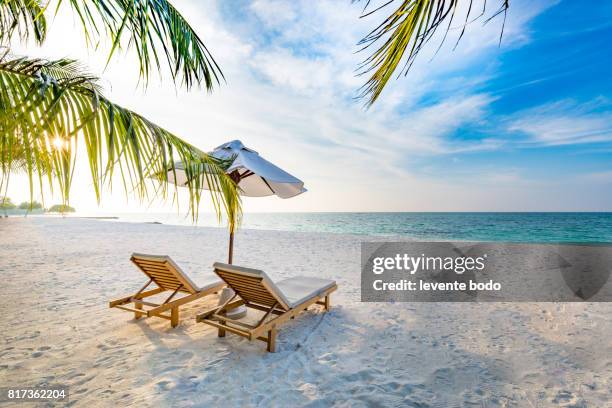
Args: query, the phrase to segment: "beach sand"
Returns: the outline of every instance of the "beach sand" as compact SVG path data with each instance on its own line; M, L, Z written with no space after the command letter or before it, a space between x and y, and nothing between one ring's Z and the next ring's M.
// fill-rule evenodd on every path
M326 314L316 307L280 328L276 353L266 353L263 342L250 342L236 335L218 339L215 328L194 321L197 312L216 305L216 295L182 308L181 325L172 330L166 320L152 318L135 321L132 314L108 307L108 301L141 288L144 276L128 261L132 252L170 254L196 282L210 276L212 262L226 260L227 232L223 229L39 217L0 219L0 303L1 307L0 386L29 386L64 383L70 387L70 406L285 406L536 407L558 406L585 407L612 406L612 306L608 303L397 303L360 303L359 242L370 238L362 236L250 230L237 233L234 264L264 269L275 280L298 275L317 276L336 280L340 289L332 295L332 310Z

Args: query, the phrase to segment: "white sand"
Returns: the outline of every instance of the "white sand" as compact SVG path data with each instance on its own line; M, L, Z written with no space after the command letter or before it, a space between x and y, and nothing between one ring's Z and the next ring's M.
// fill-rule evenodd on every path
M167 321L159 319L134 320L132 314L108 307L107 301L141 287L144 278L128 261L132 251L169 254L195 278L209 272L212 262L225 259L226 232L220 229L125 223L73 219L15 218L0 220L0 303L1 307L0 386L31 386L44 383L70 385L72 406L307 406L530 407L562 406L581 407L612 407L612 305L603 303L545 304L527 303L437 304L368 304L360 302L359 244L361 236L247 230L237 234L235 264L263 268L276 280L300 274L336 279L340 288L332 298L332 311L324 315L316 308L280 329L276 354L265 353L265 345L228 334L227 338L218 339L214 328L194 322L196 312L215 305L215 296L183 309L181 326L171 330Z

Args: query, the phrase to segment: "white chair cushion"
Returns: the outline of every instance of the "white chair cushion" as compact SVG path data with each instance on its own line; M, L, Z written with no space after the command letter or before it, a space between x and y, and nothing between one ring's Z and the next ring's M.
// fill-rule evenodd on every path
M289 302L289 307L294 307L313 297L322 294L323 292L336 284L336 282L332 280L310 277L303 277L294 277L283 280L276 283L277 286Z

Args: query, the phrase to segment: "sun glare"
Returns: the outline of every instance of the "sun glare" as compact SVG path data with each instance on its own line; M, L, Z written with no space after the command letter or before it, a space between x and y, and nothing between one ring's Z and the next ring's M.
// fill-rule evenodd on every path
M57 150L63 150L65 147L65 143L61 138L57 137L52 142L54 148Z

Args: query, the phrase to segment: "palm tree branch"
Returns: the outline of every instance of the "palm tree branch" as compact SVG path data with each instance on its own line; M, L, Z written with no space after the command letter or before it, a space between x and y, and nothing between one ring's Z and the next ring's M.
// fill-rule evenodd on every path
M16 31L22 40L27 40L32 35L37 43L42 43L46 35L46 21L44 16L45 6L41 0L0 0L0 44L6 44Z
M152 65L159 69L161 56L157 49L162 50L174 81L180 80L188 88L194 85L203 84L209 91L224 78L221 69L202 40L177 9L168 0L91 0L87 2L68 0L72 8L79 16L84 29L89 39L94 34L98 37L102 27L110 36L112 44L108 60L125 44L134 48L138 57L141 77L147 80Z
M115 104L103 96L96 78L84 71L81 65L72 60L62 59L53 61L25 58L13 58L5 54L0 60L0 82L3 86L0 92L0 146L1 150L0 171L6 176L18 161L26 168L32 190L34 177L48 177L51 185L51 175L57 180L64 202L68 202L79 140L83 140L92 179L98 200L105 181L111 183L114 167L119 167L125 191L135 192L141 200L148 196L147 178L153 178L160 184L159 192L166 198L168 191L168 169L173 169L175 157L192 168L207 168L203 174L193 174L195 182L188 186L190 198L190 211L195 218L204 186L211 186L211 197L217 214L228 205L225 200L239 200L237 188L224 171L226 164L202 152L139 114ZM56 137L64 144L60 149L51 147Z
M397 76L407 74L419 53L443 23L448 22L443 37L439 46L438 51L445 41L456 13L460 0L400 0L399 5L377 26L365 36L358 44L360 52L376 47L359 65L357 71L359 75L370 75L364 85L359 89L358 98L366 100L366 106L371 106L379 97L398 66L403 64ZM485 10L487 6L485 1L482 12L471 21L469 19L473 11L472 6L473 0L465 0L468 4L467 12L463 26L456 43L455 48L464 35L467 24L484 16ZM392 5L395 1L389 1L371 11L366 11L370 2L366 1L362 18L378 13ZM506 13L509 7L509 0L500 0L501 6L485 23L504 12L504 24Z

